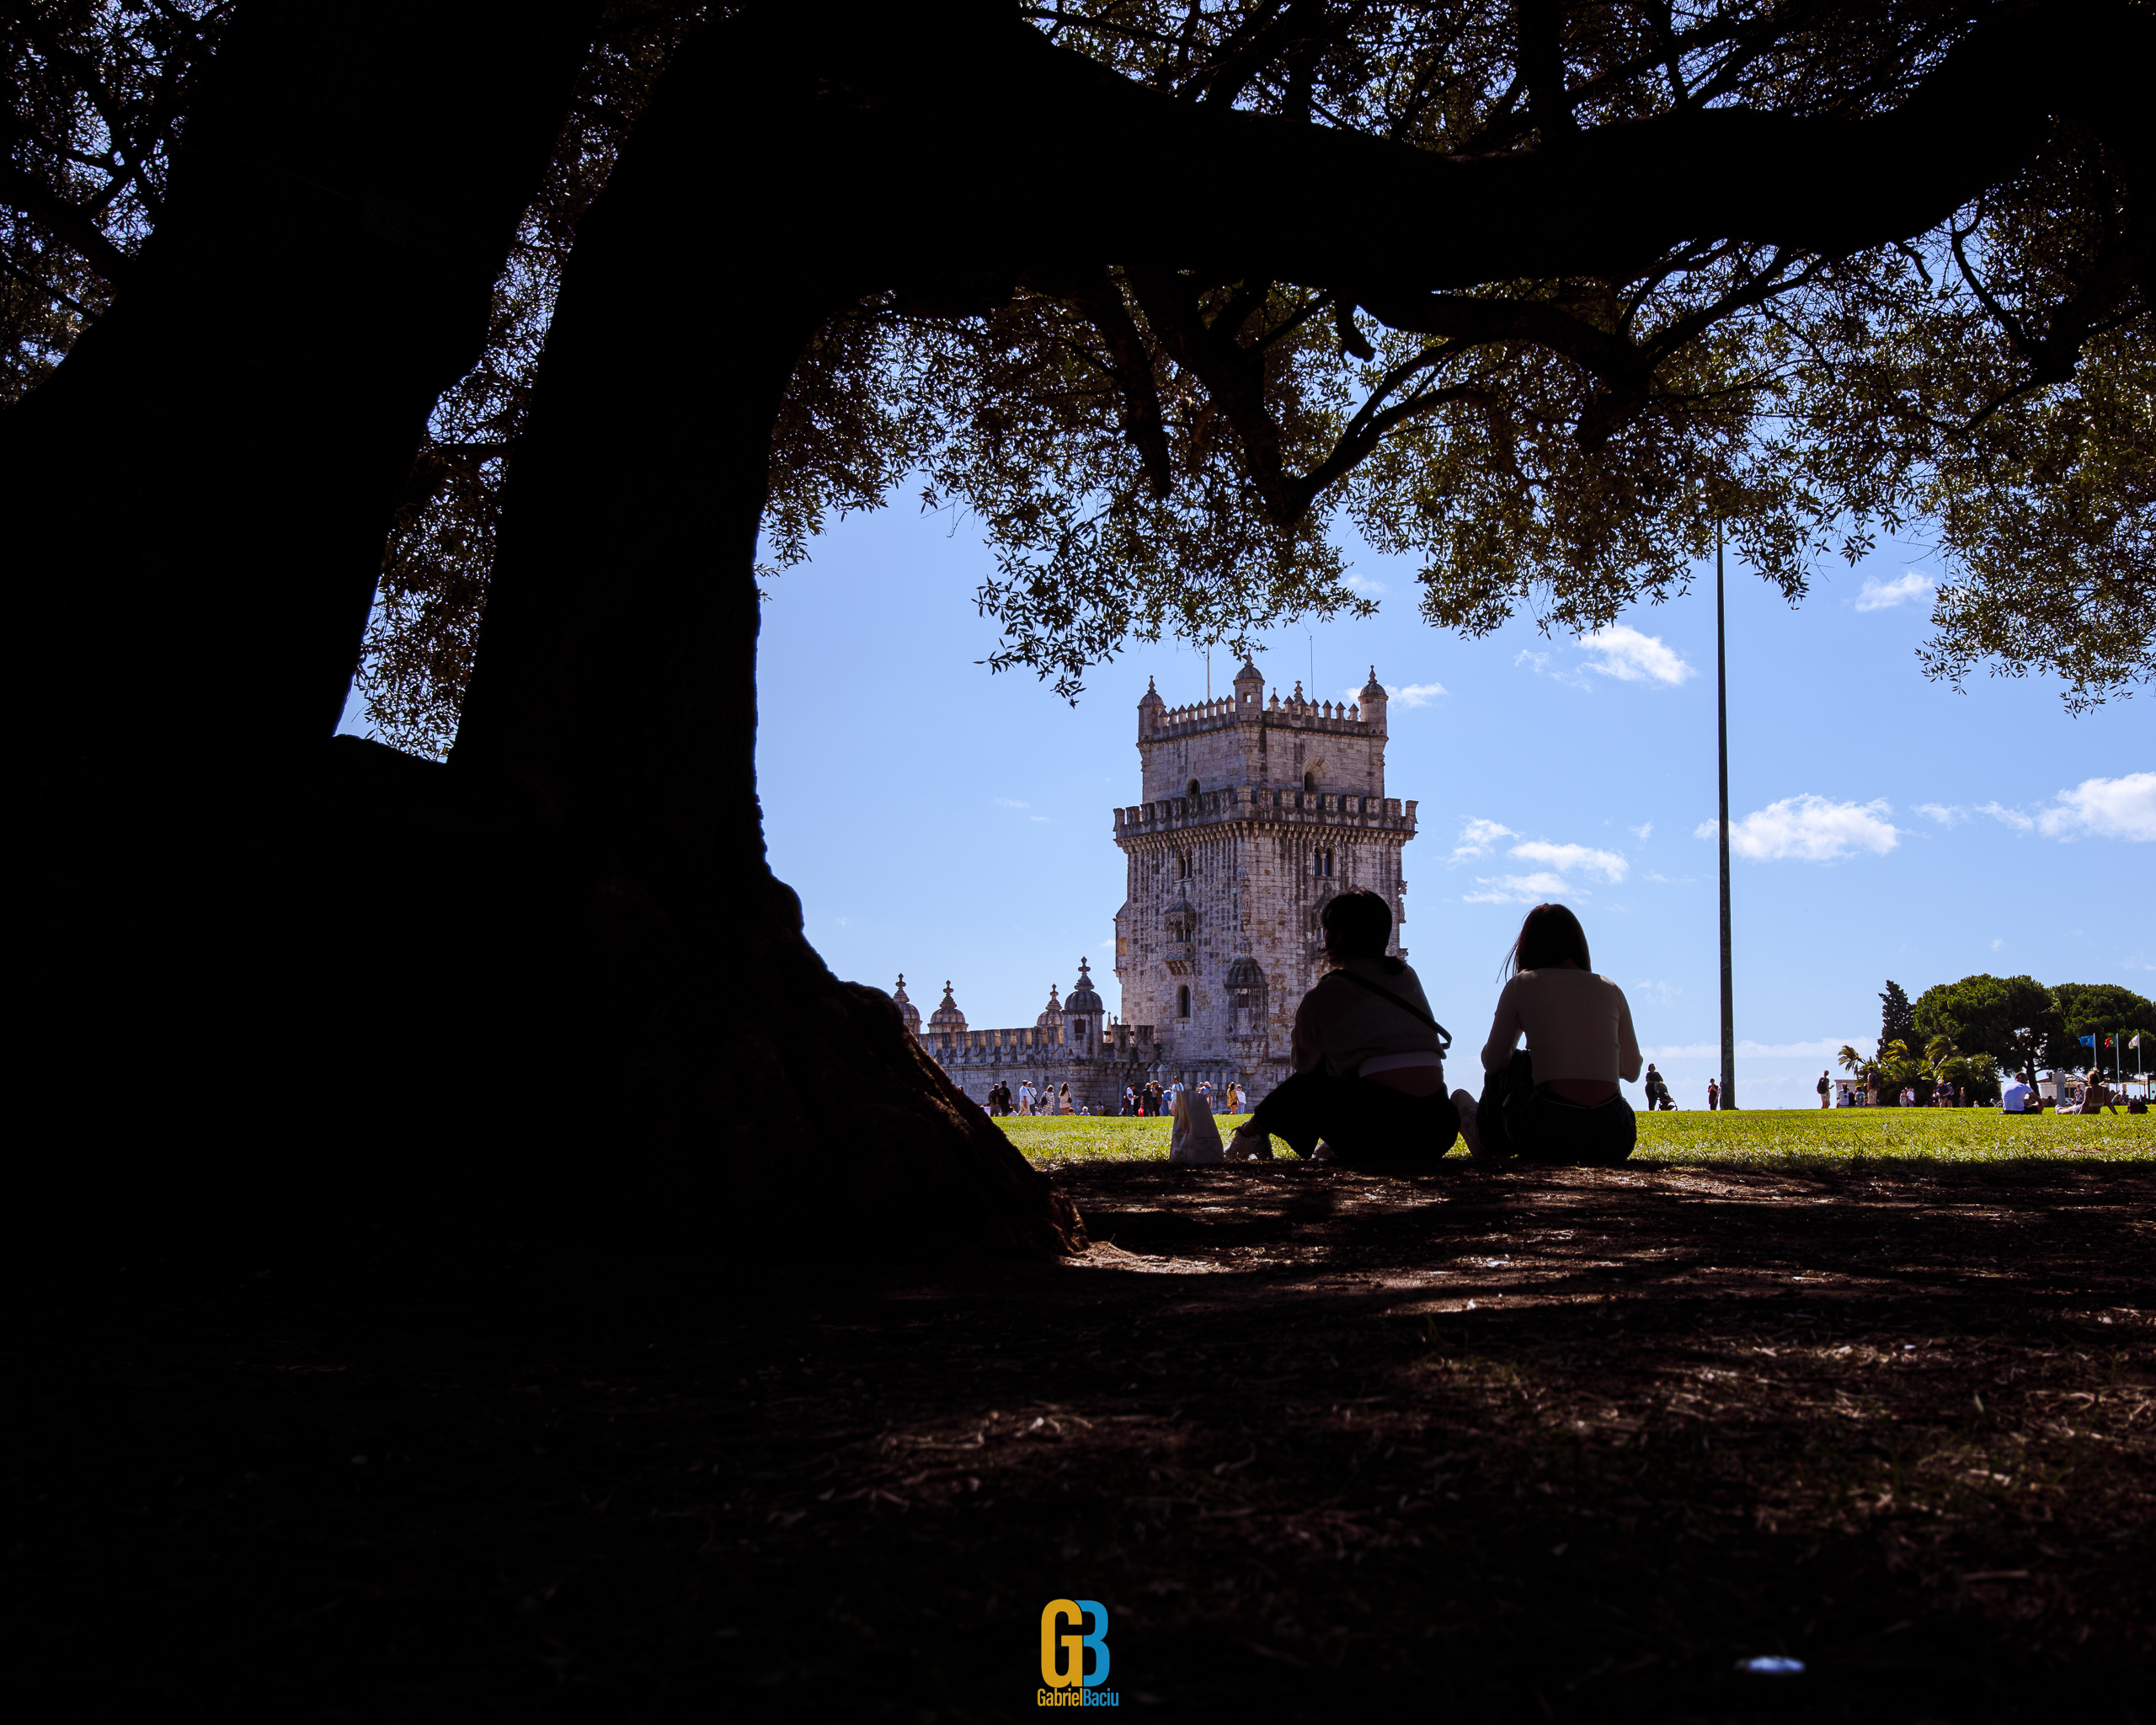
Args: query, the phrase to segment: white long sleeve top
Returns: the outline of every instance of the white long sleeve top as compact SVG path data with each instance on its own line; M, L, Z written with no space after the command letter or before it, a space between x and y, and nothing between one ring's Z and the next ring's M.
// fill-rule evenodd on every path
M1534 1080L1539 1084L1555 1080L1602 1081L1634 1081L1641 1071L1641 1057L1626 998L1618 985L1593 972L1552 967L1520 972L1508 982L1501 994L1481 1059L1485 1070L1496 1070L1508 1062L1524 1033L1533 1058Z

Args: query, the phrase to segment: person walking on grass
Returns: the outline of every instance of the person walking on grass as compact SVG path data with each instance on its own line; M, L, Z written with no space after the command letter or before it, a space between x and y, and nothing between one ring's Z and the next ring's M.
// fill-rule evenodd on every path
M1389 953L1394 916L1384 897L1354 889L1329 900L1321 914L1324 958L1331 968L1298 1007L1291 1045L1293 1074L1270 1092L1235 1135L1229 1160L1272 1159L1271 1137L1281 1137L1299 1156L1328 1160L1362 1171L1414 1174L1433 1172L1460 1132L1460 1113L1444 1087L1443 1055L1451 1037L1433 1018L1416 972Z
M1815 1087L1819 1101L1821 1109L1827 1109L1831 1106L1830 1095L1832 1086L1828 1071L1823 1069Z
M1717 1079L1710 1078L1707 1088L1707 1107L1710 1111L1718 1110L1720 1105L1721 1088Z
M1649 1111L1674 1111L1676 1107L1665 1080L1651 1061L1647 1065L1642 1082Z
M1515 1157L1544 1162L1606 1166L1625 1162L1636 1142L1636 1120L1618 1084L1639 1079L1642 1060L1625 996L1615 983L1593 973L1586 935L1574 914L1566 906L1544 903L1528 912L1508 960L1512 974L1502 992L1481 1057L1486 1082L1479 1102L1463 1090L1454 1094L1471 1153L1482 1161Z

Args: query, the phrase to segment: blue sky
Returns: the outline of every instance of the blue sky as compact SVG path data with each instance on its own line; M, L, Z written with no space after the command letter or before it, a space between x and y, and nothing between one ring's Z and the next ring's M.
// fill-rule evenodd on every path
M2050 681L1976 679L1961 695L1924 680L1915 662L1937 563L1890 544L1856 571L1830 565L1797 610L1733 561L1730 567L1731 801L1739 827L1733 881L1739 1099L1755 1107L1803 1104L1831 1049L1876 1036L1879 991L1890 976L1910 991L1977 971L2156 987L2156 946L2144 915L2156 862L2156 730L2145 698L2068 718ZM1027 1024L1086 955L1112 1011L1119 1005L1108 960L1124 879L1109 811L1138 797L1135 704L1151 676L1171 705L1205 695L1206 660L1186 647L1139 648L1097 671L1075 709L1025 673L992 676L980 665L995 638L972 599L990 559L965 524L899 504L836 525L771 589L760 646L759 772L772 867L802 895L809 937L838 975L889 989L899 971L925 1012L948 977L974 1026ZM1595 644L1542 638L1525 620L1473 644L1433 630L1417 618L1413 564L1352 547L1355 574L1381 606L1376 619L1277 633L1257 661L1271 682L1337 699L1375 670L1391 694L1387 792L1419 800L1419 833L1406 851L1407 948L1439 1016L1470 1048L1481 1041L1523 905L1552 896L1581 913L1598 969L1626 988L1642 1040L1687 1107L1701 1106L1717 1043L1712 569L1688 598L1630 613ZM1212 686L1224 693L1235 664L1216 649Z

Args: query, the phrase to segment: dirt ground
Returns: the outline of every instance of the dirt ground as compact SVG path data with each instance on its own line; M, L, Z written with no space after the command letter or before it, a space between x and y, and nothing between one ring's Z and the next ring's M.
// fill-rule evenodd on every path
M1098 1243L1081 1260L934 1274L744 1270L499 1246L400 1262L262 1250L243 1269L159 1257L28 1275L8 1359L12 1692L48 1696L34 1716L344 1719L1012 1718L1036 1711L1043 1605L1058 1597L1101 1601L1119 1704L1167 1717L1342 1719L1369 1707L1469 1720L2149 1721L2156 1588L2150 1288L2156 1165L2047 1163L1813 1177L1711 1169L1460 1171L1405 1183L1295 1164L1209 1169L1091 1162L1059 1171ZM1803 1660L1802 1674L1753 1675L1737 1662L1773 1653Z

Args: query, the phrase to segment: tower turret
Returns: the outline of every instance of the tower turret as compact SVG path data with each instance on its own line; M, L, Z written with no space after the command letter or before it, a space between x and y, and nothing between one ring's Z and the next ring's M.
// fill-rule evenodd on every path
M966 1018L955 1002L950 981L947 980L942 1002L931 1014L929 1023L931 1034L963 1037L966 1029Z
M1139 702L1139 734L1141 740L1150 738L1158 728L1166 710L1166 702L1158 694L1152 680L1150 676L1148 689Z
M1381 734L1385 731L1385 719L1388 697L1385 689L1377 681L1372 665L1369 681L1361 691L1358 698L1361 720Z
M1252 717L1262 711L1264 679L1247 656L1233 681L1235 710L1240 717Z
M1101 1033L1105 1012L1104 1001L1091 985L1087 960L1081 956L1077 980L1063 1002L1068 1041L1089 1050Z
M910 1001L905 986L903 973L899 973L892 997L908 1030L917 1038L921 1034L921 1018L918 1008Z

